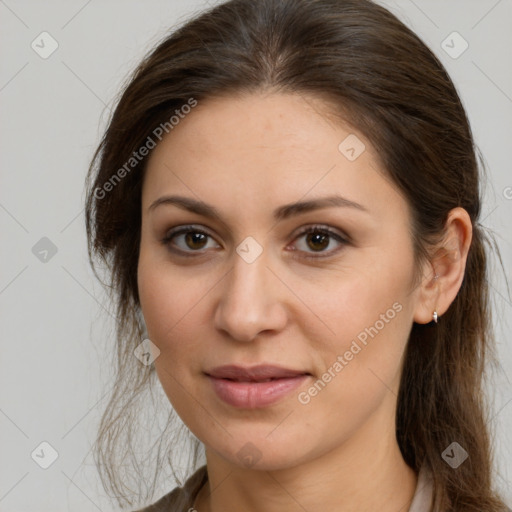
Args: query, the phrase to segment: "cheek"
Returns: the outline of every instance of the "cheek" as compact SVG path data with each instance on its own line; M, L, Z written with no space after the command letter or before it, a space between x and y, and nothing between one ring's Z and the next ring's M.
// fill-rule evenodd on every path
M394 258L381 258L377 261L365 261L358 267L347 273L346 277L323 288L324 294L321 300L316 301L319 315L330 327L333 332L327 339L324 335L313 347L315 352L322 354L319 373L325 376L325 380L331 379L328 386L334 394L327 399L346 401L352 404L354 397L366 396L369 400L378 387L394 387L401 365L401 360L412 324L412 309L413 297L410 293L410 283L413 267L412 258L403 258L400 262Z
M147 251L141 250L138 267L138 288L142 312L146 323L149 338L163 352L169 349L170 341L177 338L176 334L186 323L187 317L194 316L194 307L201 299L201 290L191 285L190 280L185 277L183 272L178 272L165 262L159 261Z
M334 324L337 334L334 341L322 347L321 369L316 373L315 380L296 397L302 416L308 422L309 433L317 432L318 436L324 435L323 429L336 432L340 439L346 439L363 426L365 422L386 404L386 417L390 422L394 415L393 406L398 389L402 357L410 329L410 313L405 302L406 294L389 293L389 289L373 290L373 294L361 292L361 288L347 288L353 301L345 301L346 308L337 316L338 322Z
M338 278L324 280L314 286L307 284L301 289L296 286L297 295L301 294L306 297L318 319L325 325L317 330L317 335L309 337L318 349L327 348L338 351L348 350L352 340L357 339L363 344L374 338L400 341L403 337L403 327L399 327L409 315L402 312L407 310L412 298L408 295L410 278L409 264L403 261L401 268L391 262L381 262L364 262L347 270ZM329 327L330 334L325 327Z
M138 270L138 282L140 302L149 338L160 350L159 356L155 361L155 367L167 392L172 392L171 387L177 386L172 377L166 377L166 373L179 378L181 382L187 382L201 371L201 364L211 351L212 333L212 314L208 304L208 295L212 293L221 276L208 270L207 266L201 269L197 266L179 267L174 266L163 256L159 256L149 250L141 249Z
M197 332L198 325L197 316L200 312L201 300L204 295L204 287L191 286L191 278L173 268L167 263L157 261L152 255L141 250L138 268L138 284L141 307L147 329L149 339L157 346L160 352L154 363L155 369L163 389L170 401L183 419L183 411L188 411L187 402L188 392L194 392L194 382L190 380L190 372L200 360L201 339Z

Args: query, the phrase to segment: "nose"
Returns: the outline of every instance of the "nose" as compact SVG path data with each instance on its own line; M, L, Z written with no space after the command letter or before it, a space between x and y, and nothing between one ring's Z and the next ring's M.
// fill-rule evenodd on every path
M286 288L276 276L276 272L269 269L265 251L255 261L249 263L235 253L233 268L222 281L221 296L217 304L214 319L216 328L227 333L229 337L237 341L250 342L265 332L277 332L283 329L288 319L286 309L283 300Z

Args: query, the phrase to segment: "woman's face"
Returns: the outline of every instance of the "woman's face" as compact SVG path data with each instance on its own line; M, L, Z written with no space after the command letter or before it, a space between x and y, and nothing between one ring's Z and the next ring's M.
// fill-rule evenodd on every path
M394 434L394 417L402 357L420 296L413 286L414 270L409 208L403 197L381 173L375 151L364 136L341 122L333 124L322 114L325 104L316 98L287 94L252 95L218 98L199 103L151 152L144 181L142 197L142 227L138 277L140 300L150 339L161 351L154 364L161 383L174 408L193 433L213 452L234 464L269 469L292 467L336 450L349 450L358 440L376 444L386 432ZM215 369L226 365L240 366L238 374ZM250 371L261 364L280 367L260 372ZM192 211L183 206L205 204ZM183 198L181 203L171 200L171 195Z

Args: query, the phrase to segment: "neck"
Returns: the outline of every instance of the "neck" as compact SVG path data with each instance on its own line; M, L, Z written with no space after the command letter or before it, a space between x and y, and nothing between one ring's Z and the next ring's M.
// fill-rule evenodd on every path
M383 431L381 422L374 421L360 429L357 433L339 447L306 462L285 469L261 470L241 468L210 450L206 451L208 474L208 482L199 494L195 506L198 512L233 512L243 510L247 512L281 512L285 510L328 510L338 512L368 512L377 510L384 512L407 511L410 505L417 485L417 477L414 471L405 464L396 440L394 427Z

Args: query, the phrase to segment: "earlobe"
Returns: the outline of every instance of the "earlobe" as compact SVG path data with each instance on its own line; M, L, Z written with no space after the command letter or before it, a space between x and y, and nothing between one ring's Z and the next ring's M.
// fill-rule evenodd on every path
M434 323L438 323L438 320L439 316L437 310L437 304L439 297L439 288L437 291L437 295L435 303L436 305L434 311L432 315L432 320L433 318ZM439 277L437 273L435 273L434 277L434 281L437 281Z
M424 324L437 321L447 310L457 295L462 284L465 272L467 257L471 243L472 235L472 224L468 212L462 208L458 207L451 210L445 224L445 235L435 250L434 254L429 263L433 270L423 279L414 316L415 322Z
M438 304L440 295L439 276L434 268L425 275L420 286L415 313L413 318L414 322L421 324L426 324L434 321L436 324L440 316Z

